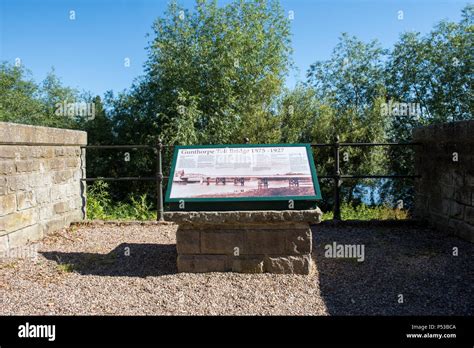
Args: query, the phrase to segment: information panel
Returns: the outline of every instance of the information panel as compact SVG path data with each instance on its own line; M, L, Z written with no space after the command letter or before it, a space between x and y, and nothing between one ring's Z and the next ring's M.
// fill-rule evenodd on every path
M166 197L166 202L202 202L225 201L250 201L301 200L314 201L321 198L320 190L312 155L311 147L307 144L293 144L289 145L224 145L202 146L175 146L172 167Z

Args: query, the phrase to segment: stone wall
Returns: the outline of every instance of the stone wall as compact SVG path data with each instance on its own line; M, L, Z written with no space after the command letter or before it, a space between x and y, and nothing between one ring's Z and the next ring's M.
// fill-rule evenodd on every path
M0 252L23 245L29 241L40 239L45 234L68 226L71 222L82 220L85 216L85 198L84 187L80 180L85 173L85 156L81 152L80 145L87 145L87 133L85 132L0 122Z
M416 183L415 217L426 220L439 229L450 232L474 243L474 121L464 121L419 128L413 132L413 141L423 143L417 149L415 161L416 172L422 176Z

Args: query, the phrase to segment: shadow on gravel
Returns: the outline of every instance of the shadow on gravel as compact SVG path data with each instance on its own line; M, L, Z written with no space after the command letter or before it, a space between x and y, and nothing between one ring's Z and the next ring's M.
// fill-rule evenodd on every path
M122 276L137 277L158 276L177 273L176 262L177 253L175 244L134 244L122 243L109 253L105 254L74 252L40 252L44 257L50 260L57 262L59 267L64 270L76 272L83 275Z
M474 285L472 281L474 248L474 244L452 236L423 227L405 225L399 226L378 226L374 224L358 225L333 225L323 224L313 227L313 251L319 274L320 291L329 313L333 315L474 315ZM362 263L353 258L336 258L326 257L326 245L333 245L334 241L338 245L363 245L365 258ZM458 256L453 255L453 247L458 248Z

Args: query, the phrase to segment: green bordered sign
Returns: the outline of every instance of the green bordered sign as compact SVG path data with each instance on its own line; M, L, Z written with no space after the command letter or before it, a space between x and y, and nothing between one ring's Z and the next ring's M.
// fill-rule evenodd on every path
M310 144L251 144L246 145L213 145L191 146L175 146L165 202L169 204L171 210L248 210L271 209L309 209L315 206L317 200L322 199Z

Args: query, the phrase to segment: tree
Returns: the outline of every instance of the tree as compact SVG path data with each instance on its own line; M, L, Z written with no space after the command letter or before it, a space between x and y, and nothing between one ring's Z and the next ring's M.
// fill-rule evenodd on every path
M387 101L418 104L420 112L413 115L392 115L391 120L391 126L387 135L389 141L410 141L413 129L417 127L430 124L472 119L473 56L474 5L467 5L462 12L462 20L458 23L443 21L436 25L432 31L423 37L420 33L410 32L402 34L391 53L385 69L387 92ZM393 148L388 152L389 164L389 170L394 174L406 174L412 172L414 158L412 149ZM383 196L392 200L402 199L407 207L412 205L414 189L412 182L406 181L391 181L386 183Z
M41 120L41 103L38 99L38 86L29 77L29 73L22 67L13 66L3 62L0 66L0 121L38 124Z
M65 128L78 128L78 119L67 115L58 113L58 104L79 102L83 99L76 90L63 86L60 80L55 74L53 69L40 84L36 84L31 78L31 72L20 66L13 66L3 62L0 66L0 121L13 122L27 124Z
M149 57L145 67L146 74L136 82L127 96L121 96L119 104L127 103L127 109L121 109L117 114L119 120L117 128L129 128L132 123L146 129L141 138L150 140L151 131L155 140L159 135L167 142L184 144L197 143L219 143L238 142L246 135L257 141L276 138L262 136L267 130L274 129L275 122L270 109L273 100L280 92L289 62L290 46L288 21L277 1L256 1L252 2L236 1L219 8L216 1L198 0L193 12L181 7L175 2L171 3L164 17L157 19L153 26L153 35L148 48ZM118 134L124 135L123 130L117 129Z
M313 88L314 100L310 102L316 106L316 110L312 113L306 127L312 129L311 140L319 142L333 142L337 134L341 142L379 142L384 140L388 124L387 116L381 112L381 106L384 101L385 92L384 85L384 59L387 53L376 40L365 44L356 38L343 33L329 60L313 63L308 72L308 85ZM363 148L344 147L341 167L342 173L355 174L383 173L385 164L383 149L371 147ZM356 198L361 199L365 192L367 187L376 187L376 181L365 181L363 186L354 181L348 180L343 187L343 195L349 200ZM333 167L332 154L326 149L316 151L321 155L327 156L332 159L324 164L325 172L333 175Z

